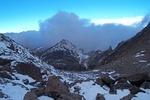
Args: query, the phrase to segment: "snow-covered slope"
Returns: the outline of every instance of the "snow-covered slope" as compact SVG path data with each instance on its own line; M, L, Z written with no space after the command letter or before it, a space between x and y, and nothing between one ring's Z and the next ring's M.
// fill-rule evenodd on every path
M41 75L42 79L42 80L46 80L48 76L49 74L50 76L49 70L53 67L49 65L48 65L40 60L36 57L31 54L30 53L29 51L9 38L2 34L0 34L0 95L0 100L23 100L24 95L32 88L34 88L38 86L41 82L38 80L34 80L37 78L35 78L36 72L40 73L39 75ZM21 68L26 67L25 69L21 69ZM19 69L17 69L18 67ZM34 77L35 79L33 79ZM33 78L32 77L33 75Z
M2 34L0 34L0 58L7 59L19 62L31 62L35 64L39 67L41 66L41 61L36 57L35 57L31 54L30 54L29 50L26 49L20 45L19 45L14 41L7 37Z

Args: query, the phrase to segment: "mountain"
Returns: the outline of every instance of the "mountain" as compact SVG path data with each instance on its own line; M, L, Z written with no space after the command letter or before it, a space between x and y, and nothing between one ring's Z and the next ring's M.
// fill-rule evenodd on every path
M102 100L112 100L112 98L115 100L137 99L138 100L149 100L150 96L150 90L149 92L150 84L150 77L149 73L138 73L131 76L122 74L121 73L117 73L115 68L111 66L111 70L101 71L103 70L94 70L77 72L71 71L64 71L55 69L53 66L49 65L42 61L37 57L32 55L29 50L25 48L6 36L0 33L0 100ZM46 49L51 53L57 52L61 51L64 57L64 54L70 57L70 55L77 59L78 57L78 63L83 63L85 59L89 59L85 55L81 56L82 53L76 47L66 40L62 40L57 44L50 48L52 49ZM136 53L135 58L141 57L148 58L143 60L137 60L142 63L146 63L150 60L148 59L149 55L148 49L149 42L146 40L150 41L147 32L149 33L149 28L145 28L141 34L139 34L140 38L135 42L138 44L140 52ZM114 50L108 49L108 55L103 57L106 58L104 60L108 59L107 56L111 56L117 50L123 46L125 42L124 42L119 45L120 46ZM115 59L108 62L100 61L100 63L105 64L104 66L108 69L110 68L106 65L116 61ZM97 51L90 54L98 56L105 52ZM130 56L132 56L129 51L125 54ZM145 37L143 41L140 39L144 36ZM140 46L139 40L143 43ZM141 48L143 48L145 51L141 51ZM120 52L124 52L128 50L127 49ZM127 60L123 59L122 62ZM147 35L141 35L146 33ZM137 50L133 50L134 53ZM132 51L133 47L131 50Z
M83 70L86 68L82 65L82 61L87 58L87 55L84 55L81 49L80 51L74 44L73 45L70 41L63 39L62 40L53 46L44 51L43 52L40 57L42 60L54 66L55 66L55 68L67 70Z
M53 66L47 64L31 54L28 49L25 48L18 44L14 41L6 36L2 34L0 34L0 100L48 100L46 99L53 100L55 99L60 100L67 100L64 98L76 98L71 100L82 100L82 96L70 92L68 87L67 86L64 82L66 79L63 75L59 76L60 71L54 69ZM61 76L61 81L60 79Z
M88 58L86 62L87 62L88 69L93 69L102 61L104 61L102 60L106 58L104 57L106 57L113 52L112 48L110 46L107 50L101 51L99 50L93 51L90 53Z
M97 67L113 69L113 68L119 72L125 73L130 72L128 73L132 73L144 71L150 71L150 46L150 22L143 30L138 33L132 38L126 41L120 43L113 52L104 59L103 60Z

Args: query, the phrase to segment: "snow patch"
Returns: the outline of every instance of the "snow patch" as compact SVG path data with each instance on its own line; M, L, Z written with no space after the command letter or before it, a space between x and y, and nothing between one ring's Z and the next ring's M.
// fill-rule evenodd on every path
M13 83L7 83L4 85L0 85L0 88L4 94L8 95L10 100L23 100L24 95L26 94L28 90L25 90L27 89L20 87L22 86L16 85L11 84Z
M117 90L117 94L109 94L109 88L105 87L101 87L101 86L92 81L88 81L86 82L78 83L71 88L71 92L74 92L74 87L80 87L81 91L80 89L80 95L83 95L84 96L86 100L95 100L96 98L97 93L99 93L103 95L104 95L105 99L108 100L113 100L111 99L116 100L121 100L119 99L129 94L130 93L129 90L125 89L126 90Z
M53 98L46 96L41 96L37 98L39 99L37 100L55 100Z

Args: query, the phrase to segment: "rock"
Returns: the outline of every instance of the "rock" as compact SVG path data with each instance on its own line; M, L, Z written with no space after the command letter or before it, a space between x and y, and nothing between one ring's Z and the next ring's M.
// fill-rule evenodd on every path
M79 94L81 89L79 86L75 86L74 88L74 92Z
M140 86L145 89L150 89L150 82L145 82Z
M27 79L23 79L25 80L22 80L24 84L27 84L25 85L29 84L29 80Z
M77 94L70 93L68 94L62 94L55 100L83 100L83 97L82 96Z
M128 94L128 95L121 98L120 100L130 100L136 95L130 94Z
M108 74L103 74L103 76L102 74L100 78L96 80L97 84L101 85L105 85L109 87L111 87L111 85L115 83L115 79L114 81L111 77L110 78Z
M102 94L98 93L96 97L96 100L105 100L104 96Z
M0 77L3 78L11 79L12 80L13 79L11 74L10 73L5 71L1 71L0 73Z
M111 86L109 92L111 94L117 94L117 90L116 90L115 86Z
M38 96L46 95L45 91L45 87L40 87L42 88L35 88L31 89L31 93L32 92L36 94L36 96L40 97Z
M130 94L138 94L136 93L141 92L145 93L145 91L144 91L139 88L135 86L133 86L128 90L130 90Z
M129 89L132 85L126 80L128 79L122 78L121 78L117 80L114 85L116 89Z
M101 78L97 78L96 81L96 83L100 85L101 86L105 85L104 84Z
M10 65L10 64L12 60L0 58L0 65L4 66L5 65Z
M65 85L64 84L64 83L60 81L58 77L54 76L50 76L47 83L46 87L46 91L45 89L46 93L48 93L55 92L59 94L62 94L69 93L69 90L67 86Z
M24 75L28 75L34 79L38 81L41 81L42 80L42 76L40 68L39 68L33 64L31 63L20 63L15 66L15 70L19 73Z
M149 80L148 74L146 73L139 73L137 74L131 75L127 77L127 78L132 85L138 87L140 87L145 81Z
M25 95L23 100L38 100L38 99L35 93L33 92L27 92Z

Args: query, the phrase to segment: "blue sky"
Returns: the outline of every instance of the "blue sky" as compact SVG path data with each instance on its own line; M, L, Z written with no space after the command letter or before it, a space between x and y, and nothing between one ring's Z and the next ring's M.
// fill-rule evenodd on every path
M29 30L38 30L38 24L40 20L44 20L51 17L60 11L72 12L76 14L81 18L85 18L93 20L94 19L114 19L134 17L141 16L145 16L150 10L150 0L0 0L0 32L17 32Z

